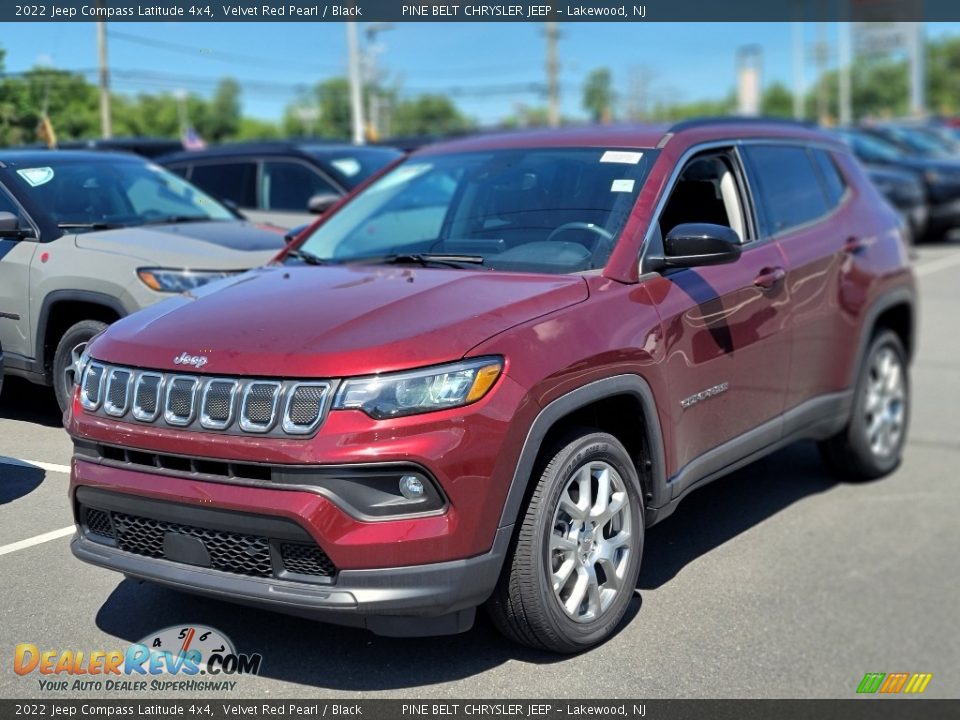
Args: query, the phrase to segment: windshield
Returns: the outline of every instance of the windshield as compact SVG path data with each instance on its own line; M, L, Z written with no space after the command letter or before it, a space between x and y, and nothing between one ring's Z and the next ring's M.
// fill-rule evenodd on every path
M912 129L897 127L888 127L883 130L891 139L902 144L914 152L925 155L940 156L948 155L950 153L944 147L942 143L923 133Z
M539 148L414 156L369 186L314 231L299 248L314 259L329 262L371 261L398 255L431 254L469 258L466 262L488 268L525 272L568 273L603 267L632 209L656 152L594 148Z
M342 185L348 189L352 189L378 171L402 155L401 151L391 148L339 148L333 149L314 146L307 146L302 149L317 158Z
M83 226L131 226L162 222L236 219L234 215L220 203L179 177L155 165L135 159L113 158L105 155L95 161L52 157L34 165L13 168L12 174L23 192L48 211L58 225L79 229Z
M857 156L865 162L892 162L901 158L902 154L894 144L860 132L845 132L841 131L839 135L852 149Z

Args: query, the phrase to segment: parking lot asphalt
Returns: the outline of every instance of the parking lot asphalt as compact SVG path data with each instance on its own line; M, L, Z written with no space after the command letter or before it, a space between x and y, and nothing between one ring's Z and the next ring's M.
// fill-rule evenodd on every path
M637 596L619 633L603 646L571 658L528 651L502 639L482 614L471 633L434 639L394 639L182 594L79 563L68 551L72 520L66 497L70 448L51 392L9 380L0 400L0 698L132 697L125 692L47 692L40 689L37 672L21 677L11 669L15 644L30 642L45 650L114 651L172 624L206 624L225 632L241 651L263 654L261 676L240 676L233 692L184 694L181 699L347 697L468 698L852 697L865 672L930 672L926 697L960 697L960 481L960 323L960 242L920 247L916 265L920 287L919 349L912 372L913 423L904 463L891 477L865 484L842 484L824 473L812 443L794 445L691 494L674 515L648 532Z

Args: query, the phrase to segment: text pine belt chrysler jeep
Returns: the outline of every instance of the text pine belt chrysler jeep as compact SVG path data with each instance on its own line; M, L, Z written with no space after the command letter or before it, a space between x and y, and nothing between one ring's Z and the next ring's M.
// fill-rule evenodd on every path
M815 131L788 122L690 121L668 128L614 127L484 136L427 147L372 179L267 267L210 284L119 321L90 343L78 364L79 385L65 421L75 444L70 493L78 530L71 549L81 560L179 589L401 636L466 631L483 603L505 635L533 646L569 653L601 642L618 626L635 591L646 528L670 514L689 491L796 439L818 440L827 466L852 478L873 478L892 471L900 460L908 424L908 364L914 344L914 285L898 220L843 145Z

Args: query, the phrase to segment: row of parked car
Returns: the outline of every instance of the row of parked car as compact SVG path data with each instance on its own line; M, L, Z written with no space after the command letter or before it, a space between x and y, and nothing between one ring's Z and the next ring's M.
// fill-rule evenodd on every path
M359 147L336 142L288 141L225 144L198 151L183 151L176 141L142 138L72 143L69 150L0 150L0 384L5 371L54 388L60 407L65 408L73 388L73 366L83 346L109 323L175 293L189 292L200 285L269 262L293 235L374 174L419 145L420 141L401 143L399 148L380 146ZM951 227L960 226L960 143L952 127L901 123L834 129L867 169L870 178L902 216L913 238L942 238Z

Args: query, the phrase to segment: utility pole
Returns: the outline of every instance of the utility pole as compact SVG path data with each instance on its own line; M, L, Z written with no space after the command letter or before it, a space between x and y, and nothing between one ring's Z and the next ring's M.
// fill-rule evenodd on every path
M851 66L852 64L850 35L851 27L849 22L841 22L837 24L838 40L839 66L839 120L841 125L850 125L852 121L852 114Z
M545 22L547 87L548 95L548 122L551 127L558 127L560 123L559 82L558 76L559 72L559 66L557 48L559 33L558 23L554 21Z
M352 139L354 144L363 145L365 140L362 96L363 97L357 22L351 21L345 23L347 36L348 60L352 129Z
M96 22L98 52L101 134L103 138L108 139L112 137L112 130L109 83L109 76L107 50L106 22Z
M366 43L363 55L364 61L365 80L368 85L367 90L367 115L371 132L376 138L383 137L382 108L382 98L380 94L378 60L378 56L384 48L376 43L379 34L394 27L393 23L367 23L364 30L366 37Z
M817 27L817 40L814 52L817 69L817 121L823 125L828 120L829 110L829 104L828 89L826 83L826 74L829 57L829 46L827 41L826 26L825 22L818 22Z
M805 81L804 22L793 22L793 115L795 120L803 120L805 116Z
M916 117L924 117L926 113L925 72L925 48L923 23L919 22L908 23L909 29L909 58L910 86L910 113Z

